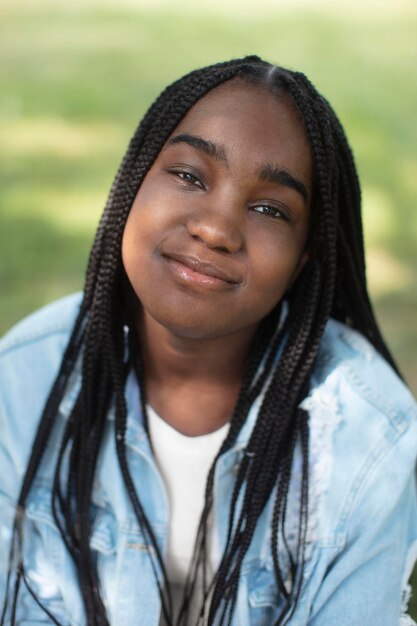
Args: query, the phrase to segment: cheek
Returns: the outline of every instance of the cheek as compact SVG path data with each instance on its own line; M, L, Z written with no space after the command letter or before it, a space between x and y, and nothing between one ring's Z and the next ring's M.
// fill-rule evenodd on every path
M122 257L124 264L129 263L133 257L140 257L144 250L145 246L153 241L156 233L161 232L162 226L162 221L161 210L157 210L162 204L157 200L151 201L146 192L146 187L144 187L137 196L128 217L124 231L122 241Z
M163 232L166 237L181 220L180 211L182 207L178 207L173 194L162 184L148 174L143 183L136 197L126 223L122 245L127 252L128 247L136 246L141 247L160 244Z
M140 207L133 207L128 217L122 239L121 253L123 265L127 275L132 285L136 291L137 284L143 277L143 270L145 259L145 251L146 243L150 241L151 233L146 219L146 214L138 209Z
M268 300L277 302L284 294L292 282L302 261L304 243L283 237L266 241L253 252L253 259L251 277L252 288L257 297L262 297Z
M129 269L140 249L138 242L138 229L135 223L136 221L133 208L128 217L122 239L122 246L121 248L123 265L129 276Z

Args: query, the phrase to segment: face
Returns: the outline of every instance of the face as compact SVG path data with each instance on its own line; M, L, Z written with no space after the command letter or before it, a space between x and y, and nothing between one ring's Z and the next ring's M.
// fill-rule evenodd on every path
M261 87L234 81L213 90L190 110L170 137L143 181L128 218L122 242L122 257L126 272L145 314L177 336L197 338L214 338L255 329L258 324L279 302L300 271L307 257L306 243L308 235L312 178L312 162L309 145L302 123L289 97L273 95Z

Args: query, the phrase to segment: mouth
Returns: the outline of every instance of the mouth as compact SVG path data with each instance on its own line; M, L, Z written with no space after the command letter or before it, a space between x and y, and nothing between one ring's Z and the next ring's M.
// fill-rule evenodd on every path
M190 283L207 287L233 288L237 286L241 280L238 276L233 274L222 267L218 265L190 255L184 255L175 253L163 254L163 256L180 280Z

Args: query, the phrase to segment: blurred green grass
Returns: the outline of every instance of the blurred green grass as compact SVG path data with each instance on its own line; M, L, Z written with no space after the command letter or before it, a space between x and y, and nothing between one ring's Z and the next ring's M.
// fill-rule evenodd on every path
M255 53L270 61L304 71L335 107L344 125L356 156L364 191L364 213L370 287L378 316L389 344L414 392L417 388L417 279L415 270L417 257L417 126L415 122L417 94L417 14L410 9L362 13L358 2L352 11L309 10L245 11L220 14L221 9L202 4L193 10L171 4L163 10L122 5L63 4L39 0L32 3L5 1L0 10L0 333L29 312L52 299L82 287L84 270L94 231L115 171L137 122L162 87L190 69L220 60ZM417 616L417 602L412 609Z

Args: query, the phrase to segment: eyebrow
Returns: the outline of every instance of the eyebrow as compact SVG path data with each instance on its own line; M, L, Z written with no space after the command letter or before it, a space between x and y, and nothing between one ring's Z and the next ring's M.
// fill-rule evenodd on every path
M168 145L181 143L185 143L193 147L212 158L222 163L227 167L228 165L225 151L223 147L218 145L213 142L204 139L198 136L183 133L173 137L168 141Z
M266 163L260 170L258 174L259 180L276 184L287 187L299 193L307 204L309 196L306 186L301 180L290 173L286 170ZM167 146L182 143L187 144L228 167L228 163L224 147L198 136L185 133L181 133L172 137L168 140Z
M302 181L288 172L287 170L267 164L260 170L259 175L260 180L274 183L291 188L297 192L302 196L306 203L308 202L308 192L306 187Z

